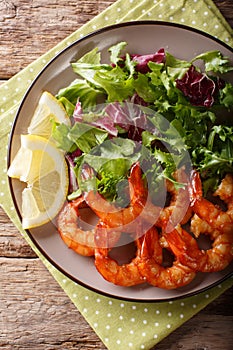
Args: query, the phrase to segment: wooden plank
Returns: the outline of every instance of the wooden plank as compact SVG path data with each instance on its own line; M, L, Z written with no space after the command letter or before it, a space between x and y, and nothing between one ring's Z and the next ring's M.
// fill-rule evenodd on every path
M7 216L2 209L1 207L0 210L0 257L18 257L22 258L27 257L29 258L36 257L36 255L27 243L26 241L10 220L9 220Z
M60 287L48 272L39 259L33 259L21 258L19 264L19 259L15 258L0 258L0 268L1 272L0 289L1 306L0 347L2 349L72 349L93 349L105 349L95 333L83 318Z
M43 1L39 0L30 1L24 0L10 1L2 0L0 3L1 10L0 15L0 79L7 79L18 72L41 55L46 52L85 23L112 4L115 0L103 0L99 1L93 0L80 0L76 1L56 0ZM232 1L215 0L216 5L219 5L222 13L233 27L233 20L231 16Z
M106 349L63 291L43 265L39 259L33 259L21 258L19 263L17 258L0 258L1 278L0 282L1 304L1 318L0 349L36 349L40 350L55 349ZM233 289L227 291L202 311L199 315L192 318L156 346L155 350L198 349L211 349L205 344L212 344L211 350L230 350L233 339L232 327L233 321L232 305L224 303L232 298Z
M87 22L114 2L114 0L104 0L100 1L88 0L69 1L63 0L51 0L47 1L35 0L33 2L25 0L19 0L17 1L0 1L1 12L0 17L0 79L6 79L14 75L44 53L53 47L63 39Z

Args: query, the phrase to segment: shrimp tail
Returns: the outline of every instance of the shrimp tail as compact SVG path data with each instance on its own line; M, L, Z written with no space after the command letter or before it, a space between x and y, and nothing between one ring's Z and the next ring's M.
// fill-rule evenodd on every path
M197 241L186 231L183 229L181 229L181 233L176 229L166 235L166 240L171 250L181 263L188 266L194 270L194 271L198 271L206 262L205 254L199 249Z
M150 227L144 236L144 238L142 235L142 244L140 253L140 257L143 259L148 258L153 258L158 264L162 264L163 257L162 256L162 248L159 242L159 235L157 230L155 226Z
M202 190L202 185L200 175L196 170L192 170L191 172L190 181L189 191L191 206L193 206L196 202L197 201L201 199L203 195Z

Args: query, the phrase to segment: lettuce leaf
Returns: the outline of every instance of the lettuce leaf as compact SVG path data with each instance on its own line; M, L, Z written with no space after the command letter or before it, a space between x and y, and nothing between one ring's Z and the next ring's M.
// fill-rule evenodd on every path
M74 152L77 148L83 152L86 153L90 152L90 150L105 141L108 137L108 133L105 131L87 124L85 123L76 122L72 127L67 126L63 124L54 125L52 135L58 147L65 151L70 153Z
M82 79L75 79L70 85L64 88L60 89L57 95L56 94L57 99L67 98L65 99L75 106L77 102L78 98L79 99L84 109L92 107L96 105L98 100L99 99L104 98L105 94L103 91L93 87L86 81Z
M116 65L118 65L120 63L124 63L124 60L120 55L123 49L126 47L127 43L125 42L119 42L119 43L109 48L109 52L111 53L110 58L110 62Z
M198 60L203 60L205 64L205 71L208 72L213 71L211 72L222 73L226 73L232 71L233 69L229 64L229 61L227 57L222 57L224 56L220 53L222 52L215 50L217 51L209 51L196 56L191 62L193 63L194 62Z
M220 90L220 94L219 101L220 99L220 104L224 106L229 110L232 108L233 104L233 85L229 83L226 83L224 88Z

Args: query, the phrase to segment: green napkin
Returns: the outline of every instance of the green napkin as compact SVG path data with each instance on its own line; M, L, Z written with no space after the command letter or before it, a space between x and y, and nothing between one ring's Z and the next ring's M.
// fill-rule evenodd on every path
M157 20L174 22L188 25L209 33L231 46L233 46L232 30L211 0L118 0L103 12L86 24L4 84L0 86L0 161L2 165L0 172L0 204L30 245L38 255L51 273L98 335L109 350L124 349L149 349L190 318L227 289L233 285L233 277L215 287L198 295L171 302L153 303L138 303L116 300L97 294L78 285L62 274L46 260L33 244L22 228L15 211L8 187L6 157L7 159L7 146L10 129L21 100L26 90L38 73L50 59L66 46L85 35L99 28L120 22L135 20Z

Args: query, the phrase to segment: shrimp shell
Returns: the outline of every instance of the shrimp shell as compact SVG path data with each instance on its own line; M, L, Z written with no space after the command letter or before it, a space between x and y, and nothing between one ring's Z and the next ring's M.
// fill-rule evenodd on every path
M173 262L172 266L166 267L162 266L162 249L159 243L159 236L156 228L154 227L147 231L144 237L142 244L138 266L141 273L145 278L149 284L153 285L153 286L165 289L175 289L184 286L188 284L195 278L196 274L193 269L189 267L184 265L177 259Z
M96 228L95 226L90 230L83 230L79 225L78 218L79 220L80 214L79 209L87 204L82 196L71 202L66 203L63 208L59 214L57 222L58 227L58 231L61 237L67 246L73 250L77 253L84 256L94 256L96 244L95 241L95 232ZM108 242L107 240L108 247L112 247L119 240L120 234L116 232L112 232L108 237Z
M105 224L100 223L97 225L96 236L96 241L98 242L98 246L95 250L95 264L96 268L105 280L112 283L117 285L122 286L128 287L144 283L145 279L140 273L138 266L140 247L140 240L136 238L135 242L137 249L136 257L132 259L128 264L119 265L117 261L111 258L108 254L109 250L106 243L109 235L108 230Z

